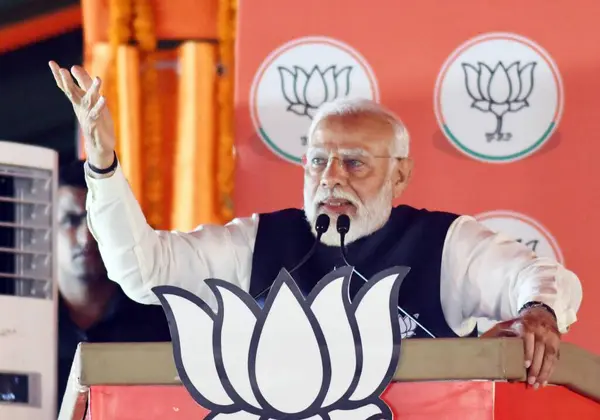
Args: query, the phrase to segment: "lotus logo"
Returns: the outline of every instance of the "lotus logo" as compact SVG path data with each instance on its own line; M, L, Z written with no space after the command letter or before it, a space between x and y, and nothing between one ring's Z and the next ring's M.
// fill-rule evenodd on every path
M408 316L404 316L400 315L399 318L401 333L401 338L403 339L413 337L416 333L417 324L415 320L419 318L419 314L415 314L412 318Z
M204 301L189 292L170 286L153 288L165 310L172 334L175 362L183 384L198 403L211 411L209 419L322 419L341 420L392 419L391 410L379 397L393 377L400 355L400 328L397 312L397 299L400 286L410 268L396 267L383 271L366 283L351 302L349 296L350 267L345 267L331 272L320 281L306 299L287 272L283 269L273 284L262 310L250 295L230 283L220 280L206 280L207 285L216 297L217 307L214 312Z
M328 37L304 37L290 40L272 51L264 60L256 72L250 89L249 108L255 132L269 150L285 161L301 165L301 160L306 151L308 130L317 109L322 105L337 98L363 98L379 101L379 93L377 80L369 64L359 51L344 42ZM250 137L242 133L242 138Z
M489 163L507 163L522 159L540 150L556 131L562 115L564 97L560 72L550 53L531 39L513 33L487 33L464 41L451 52L441 68L436 82L434 96L434 110L442 133L456 149L473 159Z
M536 63L532 62L522 67L520 62L516 62L507 67L500 61L493 70L485 64L480 62L477 67L467 63L462 64L465 76L466 89L473 100L472 107L484 112L492 112L496 118L496 127L494 132L486 133L487 140L509 140L513 137L511 133L502 131L503 119L507 112L516 112L529 105L527 101L532 92L534 85L533 73Z
M350 90L350 75L352 68L350 65L337 70L335 65L322 70L318 66L314 66L309 72L298 66L293 66L292 70L282 66L278 67L281 78L281 83L283 95L288 104L287 110L292 112L300 116L307 116L312 119L319 107L325 103L341 97L346 97Z

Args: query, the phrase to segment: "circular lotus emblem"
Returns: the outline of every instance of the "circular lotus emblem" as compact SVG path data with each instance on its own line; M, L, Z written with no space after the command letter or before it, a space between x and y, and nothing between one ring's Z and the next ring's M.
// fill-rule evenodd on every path
M322 37L307 37L290 41L271 53L259 68L252 85L250 97L250 107L252 119L257 133L267 147L278 156L287 161L299 164L306 148L308 128L317 109L326 102L345 97L357 97L378 100L379 94L376 80L372 70L364 58L350 46L334 39Z
M556 130L562 113L563 101L563 91L561 77L557 67L549 54L540 46L528 39L514 34L494 33L483 35L470 40L457 48L445 62L436 82L434 107L438 122L444 135L458 150L472 158L482 161L499 163L519 160L539 150Z

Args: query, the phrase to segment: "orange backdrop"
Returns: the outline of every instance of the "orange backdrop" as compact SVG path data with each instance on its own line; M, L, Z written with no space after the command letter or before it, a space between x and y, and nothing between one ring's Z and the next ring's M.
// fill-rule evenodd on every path
M594 0L583 0L575 7L568 1L508 0L501 2L422 0L418 2L377 1L341 0L327 2L308 0L301 2L256 0L239 5L236 86L236 215L302 205L302 170L296 163L304 147L304 135L315 106L337 96L366 96L378 99L402 117L412 136L411 152L416 162L412 184L400 201L416 206L477 215L483 222L518 238L541 254L560 259L582 279L585 297L577 322L566 339L600 354L600 284L596 279L594 238L600 234L600 219L595 215L600 203L600 170L596 159L600 149L594 138L600 130L600 86L600 34L596 22L600 7Z

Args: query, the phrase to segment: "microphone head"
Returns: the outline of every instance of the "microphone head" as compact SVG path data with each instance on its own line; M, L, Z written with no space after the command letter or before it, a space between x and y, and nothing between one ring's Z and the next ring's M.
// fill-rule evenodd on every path
M336 229L339 234L344 235L348 233L350 226L350 220L349 216L345 214L341 214L337 219Z
M315 229L317 233L322 235L323 234L327 231L330 225L330 218L328 215L324 214L320 214L317 218L315 225Z

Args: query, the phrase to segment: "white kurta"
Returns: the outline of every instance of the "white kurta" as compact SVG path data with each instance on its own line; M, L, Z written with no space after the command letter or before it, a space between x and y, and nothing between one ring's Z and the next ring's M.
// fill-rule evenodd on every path
M248 292L251 275L254 245L260 217L256 214L246 218L238 218L225 225L202 225L190 233L155 231L149 226L119 166L115 173L108 178L96 179L86 176L89 189L87 203L89 227L97 242L110 279L118 283L131 299L144 304L160 304L151 289L155 286L168 284L184 288L200 296L212 306L215 302L212 293L202 281L207 278L218 278L232 282ZM470 216L461 216L450 226L445 240L441 264L441 282L440 299L446 321L458 336L463 336L472 331L478 318L493 320L506 320L516 317L519 309L528 301L540 301L555 309L560 330L564 333L574 321L582 299L582 287L576 275L551 259L537 257L530 249L500 233L494 233Z

